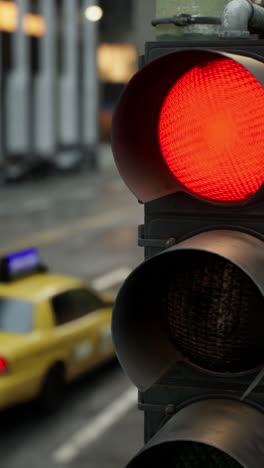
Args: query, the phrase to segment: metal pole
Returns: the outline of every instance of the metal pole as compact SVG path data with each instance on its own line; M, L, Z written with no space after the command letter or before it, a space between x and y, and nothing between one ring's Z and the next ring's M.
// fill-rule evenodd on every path
M99 100L98 93L97 60L98 27L98 22L95 22L84 19L83 22L83 75L82 98L82 142L84 155L90 167L97 167L97 162L98 129ZM97 0L82 0L83 13L88 6L98 5Z
M55 55L56 51L55 30L55 11L54 0L39 0L40 4L40 13L44 16L46 33L39 39L39 46L40 68L39 72L35 79L34 94L34 138L36 155L45 158L49 159L54 156L56 148L56 132L55 128L56 122L55 114L56 110L55 97Z
M29 116L29 47L28 35L27 37L23 30L23 19L28 10L28 0L17 0L16 4L18 9L18 26L16 31L12 35L12 69L7 77L5 102L6 116L6 150L8 156L25 157L29 156L30 137Z
M78 37L77 31L78 25L78 10L76 4L73 0L64 0L62 4L62 23L61 27L62 35L62 70L58 80L59 102L59 123L59 152L56 159L57 165L63 168L69 168L76 164L81 156L78 150L80 136L79 133L78 94L78 68L79 70Z
M159 18L169 17L184 13L196 16L213 16L221 18L226 4L228 3L228 0L156 0L156 17ZM157 39L166 39L174 37L176 40L183 39L185 40L192 39L194 35L200 35L207 36L218 35L221 26L213 25L195 25L184 27L179 27L172 25L160 25L156 27Z
M259 33L263 34L264 30L264 8L260 6L254 4L246 0L231 0L227 5L224 11L222 25L221 37L245 37L249 36L251 32Z

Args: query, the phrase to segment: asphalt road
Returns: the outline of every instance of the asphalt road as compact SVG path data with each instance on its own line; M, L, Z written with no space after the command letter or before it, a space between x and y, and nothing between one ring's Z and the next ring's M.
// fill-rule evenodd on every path
M130 270L142 260L143 252L137 245L137 225L143 222L143 209L125 186L112 163L112 156L108 147L101 147L101 171L91 174L87 170L76 174L39 176L32 179L0 188L0 254L31 245L38 247L44 261L52 271L80 276L101 290L110 290L116 292ZM0 415L0 468L50 468L66 466L72 468L122 468L143 444L143 415L136 409L137 393L119 367L118 362L114 361L86 376L69 387L62 406L54 415L47 417L40 415L32 404L13 408Z

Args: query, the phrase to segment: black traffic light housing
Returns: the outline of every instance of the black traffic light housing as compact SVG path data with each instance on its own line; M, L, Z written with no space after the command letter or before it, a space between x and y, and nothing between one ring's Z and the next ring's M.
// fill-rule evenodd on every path
M144 247L145 261L128 277L118 295L113 314L113 337L118 357L124 370L139 390L139 406L145 413L145 448L128 464L130 468L145 466L205 467L261 468L264 463L264 386L262 379L264 360L264 317L263 313L264 265L264 157L258 170L263 183L251 196L237 202L222 203L217 200L206 200L187 189L175 177L162 156L160 141L157 135L161 109L167 94L174 83L191 68L219 57L225 57L242 65L264 87L264 40L235 40L183 42L152 42L146 44L145 55L140 60L141 69L127 86L117 107L113 125L113 150L118 168L129 187L139 200L144 203L145 215L144 224L139 227L139 245ZM264 146L259 145L259 154L264 153Z

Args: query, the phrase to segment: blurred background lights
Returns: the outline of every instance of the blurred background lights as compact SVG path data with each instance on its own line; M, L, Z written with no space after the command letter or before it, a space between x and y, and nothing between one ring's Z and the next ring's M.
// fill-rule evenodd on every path
M116 44L101 43L97 50L97 61L99 76L102 82L115 83L124 83L128 81L137 70L137 53L136 49L133 45L128 43Z
M100 20L101 19L103 15L103 11L101 7L94 5L86 8L84 14L87 20L95 22Z

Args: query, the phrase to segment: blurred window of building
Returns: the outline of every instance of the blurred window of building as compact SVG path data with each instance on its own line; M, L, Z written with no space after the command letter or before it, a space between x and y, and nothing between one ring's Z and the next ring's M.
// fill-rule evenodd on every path
M99 78L102 82L125 83L129 80L136 71L137 67L137 53L135 47L131 44L115 44L103 43L99 45L98 50L97 58Z
M32 36L36 37L40 37L44 35L45 34L46 26L44 18L40 15L32 14L33 13L28 13L23 19L23 29L26 34Z
M17 29L18 25L18 9L17 5L13 2L7 1L0 1L0 30L6 32L13 32Z
M12 1L0 0L0 30L3 32L12 33L16 31L19 26L19 12L17 4ZM36 4L36 0L30 2L31 11L25 15L22 19L22 26L23 30L27 35L32 36L42 36L45 32L45 23L44 19L41 15L33 13Z

